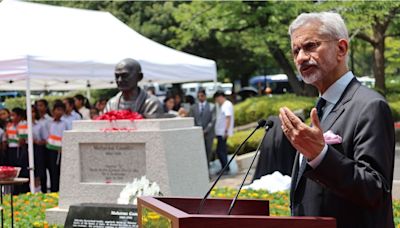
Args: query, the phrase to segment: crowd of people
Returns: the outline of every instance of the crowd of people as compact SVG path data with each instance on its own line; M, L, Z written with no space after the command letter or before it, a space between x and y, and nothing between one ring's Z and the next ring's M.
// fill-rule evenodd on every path
M35 183L36 191L47 192L57 192L59 189L60 178L61 148L63 132L72 129L72 122L75 120L93 120L106 111L108 99L100 99L91 106L89 100L84 96L79 94L72 97L68 97L54 101L51 108L49 102L44 99L37 100L32 106L32 129L34 148L34 163ZM217 116L216 106L212 103L207 102L206 92L202 88L198 93L197 99L190 96L185 96L181 93L170 93L160 103L163 109L164 117L194 117L195 125L203 127L204 139L208 163L212 158L211 148L215 136L218 140L217 154L223 167L227 162L226 141L227 137L233 133L233 106L225 97L224 92L217 92L214 97L216 102L220 104L222 112L218 112L223 116ZM6 108L0 109L0 136L2 139L2 144L0 156L0 165L5 166L10 166L21 167L20 177L29 177L28 140L28 129L26 111L25 109L18 107L11 110ZM15 188L13 194L29 192L29 184L24 184ZM152 97L151 89L146 92Z
M64 131L72 129L72 121L76 120L95 119L103 111L107 101L106 99L100 99L94 106L90 106L87 98L79 94L73 97L67 97L63 99L56 100L50 109L48 100L43 99L37 100L32 106L32 134L34 146L34 159L35 187L39 189L43 192L57 192L59 188L62 136ZM27 114L25 109L17 107L11 110L4 108L0 110L0 136L2 139L2 143L0 155L0 165L20 167L19 177L29 177L28 146L28 135ZM14 194L24 193L30 191L29 184L14 187ZM48 188L47 182L47 177L49 177L50 188Z

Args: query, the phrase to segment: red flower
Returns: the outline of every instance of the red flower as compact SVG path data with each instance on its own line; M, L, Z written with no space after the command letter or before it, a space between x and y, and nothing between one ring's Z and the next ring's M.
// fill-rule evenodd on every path
M20 168L19 167L7 166L0 166L0 179L11 179L17 177L19 173Z
M138 114L140 113L129 111L131 110L121 110L115 111L115 110L106 113L96 118L96 120L111 120L109 121L118 120L138 120L143 119L142 115Z

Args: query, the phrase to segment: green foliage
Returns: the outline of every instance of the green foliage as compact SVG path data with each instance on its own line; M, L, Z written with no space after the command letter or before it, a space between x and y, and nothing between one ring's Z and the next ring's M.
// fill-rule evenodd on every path
M270 97L266 96L249 98L243 102L238 104L234 106L235 116L235 125L238 126L257 121L262 118L267 118L272 115L278 115L279 111L279 108L285 106L294 111L295 110L303 109L305 114L308 114L311 110L315 103L316 98L312 98L306 97L296 96L292 94L287 94L285 95L277 95Z
M114 89L104 89L92 90L91 93L91 97L90 104L95 105L95 101L96 103L99 99L104 98L109 99L118 93L120 91L116 88Z
M45 209L56 207L58 206L58 193L51 193L47 194L39 193L32 194L28 193L26 194L22 194L17 196L13 196L14 206L14 221L15 227L45 227L49 225L45 221ZM11 212L10 205L10 196L9 194L4 197L3 201L4 215L4 223L5 227L11 227L11 216L9 216ZM53 227L58 227L56 226L50 226Z
M252 130L244 130L246 131L241 131L237 132L232 136L228 138L227 142L227 146L228 154L232 154L239 146L242 141L249 136ZM242 148L240 152L237 154L244 154L250 152L255 151L264 134L264 130L258 130L247 142Z
M242 189L239 195L239 199L255 199L268 200L270 205L270 216L290 216L289 197L289 191L284 191L273 193L263 190ZM233 198L237 194L237 190L232 188L225 187L221 188L217 188L211 192L211 197L218 198Z
M230 80L228 81L240 80L244 86L251 76L259 74L269 74L294 72L290 51L290 41L287 34L288 26L295 17L303 12L335 11L340 13L344 18L351 37L350 47L351 53L349 66L358 76L372 75L373 57L373 49L370 41L365 37L373 38L375 25L389 19L385 35L386 39L385 46L386 61L384 66L386 75L395 76L399 73L399 35L400 21L399 12L390 18L388 13L399 7L400 3L394 2L349 1L301 1L268 1L252 2L240 1L226 2L216 1L169 2L141 1L134 2L128 1L45 1L46 4L58 5L96 10L108 11L132 28L153 40L180 50L216 60L218 68L218 81ZM283 60L279 58L272 53L284 53Z
M386 96L388 97L386 97L389 103L390 109L391 107L393 117L395 121L400 121L400 93L394 93L392 94Z
M5 100L5 107L11 110L16 107L26 109L26 97L19 97L15 98L9 98ZM57 96L46 96L42 98L39 99L44 99L48 101L50 109L53 105L54 101L58 99L63 99L63 97ZM33 104L35 100L32 99L32 102ZM38 99L37 99L36 100L40 100Z

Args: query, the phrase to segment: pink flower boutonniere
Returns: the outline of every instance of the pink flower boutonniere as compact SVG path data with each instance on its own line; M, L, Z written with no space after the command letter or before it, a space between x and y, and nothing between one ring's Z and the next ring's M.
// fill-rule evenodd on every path
M328 131L323 134L324 138L326 144L338 144L342 143L342 137L333 133L330 129L329 131Z

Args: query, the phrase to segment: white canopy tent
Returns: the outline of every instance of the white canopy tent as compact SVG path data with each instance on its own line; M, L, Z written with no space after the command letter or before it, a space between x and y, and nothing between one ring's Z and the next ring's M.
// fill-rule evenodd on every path
M138 60L141 64L144 75L144 81L167 82L210 81L216 81L216 65L215 61L202 58L175 50L155 42L141 35L133 30L109 13L105 12L77 9L11 0L3 0L0 4L0 90L27 90L27 104L30 104L30 90L66 90L90 88L115 88L113 70L116 63L121 60L128 57ZM33 157L32 134L29 130L29 137L30 167L33 167ZM27 105L28 126L31 126L31 106ZM31 189L33 189L33 182L31 182ZM33 171L30 178L33 180Z

